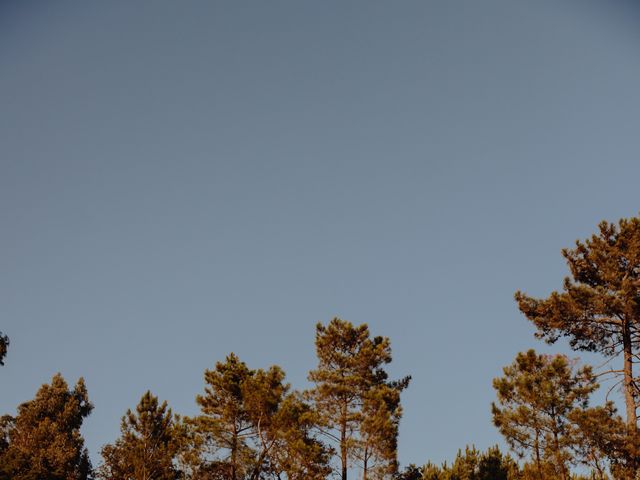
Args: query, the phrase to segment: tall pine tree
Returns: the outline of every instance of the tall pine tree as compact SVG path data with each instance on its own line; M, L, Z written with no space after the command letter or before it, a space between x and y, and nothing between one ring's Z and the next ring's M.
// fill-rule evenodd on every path
M286 478L290 480L319 480L325 478L328 471L328 455L326 447L312 435L312 427L315 423L314 411L294 392L290 392L290 386L284 382L284 372L277 365L265 370L251 370L234 354L230 354L224 362L218 362L213 370L205 370L205 393L195 398L202 411L201 415L190 420L204 445L205 454L200 471L209 478L228 480L257 480L265 478Z
M599 232L583 242L578 240L574 249L563 249L562 253L569 266L571 277L565 278L562 292L554 291L548 298L536 299L518 291L515 296L520 309L537 328L537 336L551 343L568 336L572 349L597 352L611 359L622 357L621 366L610 370L611 374L619 375L625 399L627 426L634 434L637 428L636 411L640 393L634 374L634 365L638 358L640 343L640 218L620 219L618 224L603 222L599 224Z
M396 468L397 426L401 414L399 393L409 385L410 376L396 382L390 381L384 367L392 361L390 342L388 338L379 336L371 338L367 324L355 326L335 317L327 326L316 324L316 350L319 366L309 374L309 380L315 383L315 387L306 394L312 399L319 416L320 427L325 435L335 443L339 457L339 475L342 480L347 480L350 462L358 461L365 480L372 470L386 474L393 473ZM375 462L373 470L371 462Z
M519 353L512 364L504 368L504 376L494 379L493 385L497 392L498 404L492 404L493 421L508 443L518 454L530 456L540 479L549 477L567 480L569 476L568 466L574 459L572 452L576 442L569 417L577 411L587 409L590 394L598 387L589 366L575 371L571 362L563 355L538 355L533 349L525 353Z
M42 385L34 399L24 403L18 407L18 414L14 419L3 417L3 424L5 449L0 456L0 478L15 480L86 480L91 470L91 466L80 430L82 423L92 410L93 406L89 401L87 392L83 379L79 379L73 390L70 390L62 375L58 374L52 378L51 384Z
M214 369L205 371L205 394L196 396L196 401L200 406L202 414L192 420L202 438L209 455L204 468L218 472L220 477L229 480L240 480L246 478L250 471L254 453L247 441L247 437L252 427L250 415L245 406L245 397L246 385L254 374L233 352L227 357L225 362L217 362Z

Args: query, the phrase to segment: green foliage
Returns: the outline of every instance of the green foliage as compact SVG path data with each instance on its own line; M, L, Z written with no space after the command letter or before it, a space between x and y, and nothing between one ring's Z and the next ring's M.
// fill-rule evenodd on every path
M316 327L316 350L319 366L309 374L309 380L315 383L315 387L306 394L314 403L322 430L337 446L341 479L346 480L350 461L358 462L363 471L363 479L384 477L393 474L397 469L397 443L398 425L402 412L400 404L400 392L408 386L411 377L406 377L398 381L389 381L384 366L392 361L389 338L377 336L371 339L367 325L354 326L349 322L334 318L326 327L319 323Z
M488 449L485 453L481 455L478 467L477 480L509 480L518 478L519 474L519 468L516 462L508 455L503 455L497 446L495 446Z
M354 456L361 459L363 466L363 470L373 478L382 478L397 471L397 461L398 431L402 410L400 404L400 393L404 386L400 388L396 385L383 383L372 387L362 395L362 419L360 425L360 440L356 445Z
M623 420L617 415L616 410L612 403L608 403L603 406L584 409L575 409L569 413L568 418L572 424L572 433L574 440L573 448L580 463L591 468L594 480L607 480L607 462L612 465L620 478L624 478L628 473L627 460L634 456L627 450L628 442L627 428Z
M324 479L330 471L328 466L329 450L311 434L312 428L317 424L315 413L302 399L300 395L290 391L290 386L284 382L284 372L277 365L265 370L251 370L232 353L224 362L218 362L213 370L205 371L205 394L196 398L203 414L190 420L200 438L205 449L205 456L199 470L214 478L220 477L228 480L278 478L284 475L290 480L306 479L313 480Z
M508 455L503 455L497 446L491 447L485 452L480 452L474 447L467 446L464 451L459 450L450 467L446 462L440 466L429 462L421 468L410 466L395 478L399 480L520 480L520 470L517 463Z
M128 410L121 420L121 437L113 444L105 445L101 451L104 462L99 469L99 478L106 480L174 480L178 478L178 472L174 463L182 447L181 443L182 433L172 412L168 407L166 402L158 404L158 398L147 391L142 397L134 412Z
M471 446L459 451L452 463L438 466L430 462L421 467L410 465L399 473L397 464L398 428L402 414L401 393L409 385L410 377L391 382L385 369L392 359L389 338L371 337L367 325L356 326L335 317L328 325L316 325L317 368L308 374L315 387L303 394L292 390L281 367L252 370L233 353L205 373L205 392L195 398L202 412L194 418L181 419L149 392L144 393L135 411L128 410L122 419L120 439L102 449L103 462L96 474L102 480L323 480L336 476L346 480L351 468L360 467L362 480L610 480L638 480L637 466L640 455L640 435L617 414L612 403L589 408L589 396L598 386L590 366L579 368L564 355L538 355L533 349L519 355L493 383L499 399L492 405L493 421L514 451L530 460L521 465L495 447L482 452ZM92 469L79 431L83 420L92 410L82 378L71 392L63 378L57 374L49 385L43 385L35 399L20 406L16 417L0 416L0 480L87 480ZM578 464L591 470L588 476L573 475L569 468ZM321 438L330 440L336 448L324 444Z
M493 385L497 392L499 405L492 404L493 421L510 446L520 455L528 455L540 472L543 468L551 468L556 478L568 478L569 474L568 465L574 461L572 450L577 440L573 434L569 417L576 410L587 408L589 396L597 387L591 368L587 366L575 371L571 362L563 355L538 355L533 349L527 352L518 354L513 364L504 368L504 376L494 379Z
M285 474L288 480L320 480L325 478L332 472L329 465L331 450L313 436L312 432L316 425L316 414L308 404L304 402L298 392L285 397L280 407L272 434L276 439L276 445L271 455L272 470L276 477L280 479L280 473Z
M202 409L202 414L194 420L197 430L202 436L209 451L214 457L213 461L218 465L217 470L227 469L228 478L235 480L246 477L252 468L254 453L247 443L247 433L251 428L250 417L244 402L244 394L250 377L254 374L232 353L227 358L225 363L218 362L214 370L205 370L205 394L197 396L196 400Z
M69 390L68 385L61 375L57 374L53 377L50 385L44 384L38 391L34 399L20 405L15 419L5 416L2 421L1 433L3 448L0 459L0 478L15 480L86 480L91 468L89 459L80 430L83 421L90 413L93 407L89 400L83 378L79 379L73 390Z
M622 384L625 398L627 422L628 426L635 429L637 425L636 412L638 398L638 390L634 379L633 368L639 345L637 339L640 334L640 296L637 291L640 284L640 218L621 219L617 224L602 222L599 226L599 232L583 242L577 240L575 249L564 249L562 253L570 267L571 277L565 279L562 292L553 292L547 299L535 299L518 291L515 296L521 311L538 329L537 336L551 343L564 336L568 338L573 349L597 352L612 358L622 354L622 368L610 372L622 376Z
M518 472L518 468L514 461L508 456L503 456L497 446L489 449L483 453L479 452L475 447L466 447L465 452L459 451L455 459L450 468L445 468L446 476L446 480L507 480L515 478Z
M429 461L422 469L422 475L421 480L447 480L447 470L446 463L441 467L434 464Z
M424 471L427 467L420 468L414 464L409 464L402 472L398 472L393 476L394 480L422 480Z
M448 474L448 480L475 480L479 472L480 452L475 447L471 447L466 446L464 453L460 450L458 452L450 468L445 468Z

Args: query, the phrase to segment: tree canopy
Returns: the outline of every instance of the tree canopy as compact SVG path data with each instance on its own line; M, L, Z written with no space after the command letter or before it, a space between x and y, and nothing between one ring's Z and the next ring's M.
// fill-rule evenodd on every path
M561 250L570 270L570 277L565 278L562 292L553 291L547 298L537 299L518 291L515 296L521 311L537 328L537 336L552 344L562 337L567 337L572 348L599 353L611 359L622 356L622 366L608 370L612 375L619 376L623 388L628 428L635 431L637 427L636 411L638 404L639 392L634 373L634 366L638 357L640 342L640 218L620 219L617 224L604 221L599 224L599 232L584 241L576 241L575 248Z
M590 394L598 387L590 367L586 366L576 371L573 363L564 355L539 355L533 349L525 353L519 353L512 364L504 368L504 376L494 379L493 385L497 392L498 402L492 405L493 421L510 446L521 456L529 455L539 474L540 478L544 478L543 470L558 479L567 479L569 475L568 465L574 461L573 450L575 439L573 435L569 416L579 410L584 411L588 406Z
M602 354L607 362L595 369L563 354L540 354L532 349L520 353L493 382L497 397L491 408L493 422L518 460L492 446L484 452L472 446L461 449L450 463L412 465L400 470L398 459L399 427L403 412L401 397L412 377L391 379L387 370L392 360L391 341L386 337L372 335L367 324L355 325L339 318L315 326L316 367L307 374L311 385L304 392L291 387L281 366L252 369L233 353L204 371L204 391L195 398L201 412L191 418L177 415L148 390L135 408L122 417L119 439L101 448L102 464L94 472L79 428L92 409L82 377L72 390L59 373L37 391L35 398L18 406L17 414L0 416L0 480L89 480L94 474L101 480L325 480L332 478L347 480L355 473L363 480L639 480L640 442L636 414L640 401L640 387L634 372L640 349L640 218L632 218L613 223L601 222L598 233L562 252L570 271L561 291L554 291L545 298L534 298L518 291L515 295L520 311L536 326L536 336L552 344L565 337L573 349ZM603 402L593 407L592 395L608 377L614 377ZM625 419L618 415L615 404L607 398L619 385L625 407ZM6 357L9 338L0 332L0 366Z
M371 338L367 324L357 326L335 317L326 327L320 323L316 326L316 352L318 360L318 367L309 373L309 379L316 385L307 394L313 401L319 416L319 424L325 436L337 446L339 457L339 473L342 480L347 480L350 461L358 462L365 480L371 475L378 477L394 473L397 469L397 445L398 425L402 412L400 404L400 392L408 386L410 380L408 376L398 381L389 381L384 366L392 361L390 342L388 338L379 336Z
M5 417L3 421L5 433L6 445L0 456L0 478L14 480L86 480L91 470L89 458L80 429L85 418L91 413L93 406L89 400L84 381L81 377L71 391L61 374L56 374L48 385L43 385L38 391L34 399L26 402L18 407L18 413L15 418Z
M302 399L298 393L290 391L290 385L284 382L285 375L280 367L273 366L266 370L251 370L234 354L230 354L224 362L218 362L213 370L205 370L205 393L196 399L201 408L201 414L189 420L199 436L204 447L205 455L200 469L228 480L275 478L280 478L284 475L288 480L325 478L328 473L328 448L312 435L312 428L315 424L315 412Z
M105 445L101 452L104 462L99 469L99 477L104 480L175 480L179 478L179 472L174 463L181 448L182 436L173 413L168 407L166 401L159 405L158 398L147 391L142 397L134 412L128 409L121 422L121 437L113 444Z

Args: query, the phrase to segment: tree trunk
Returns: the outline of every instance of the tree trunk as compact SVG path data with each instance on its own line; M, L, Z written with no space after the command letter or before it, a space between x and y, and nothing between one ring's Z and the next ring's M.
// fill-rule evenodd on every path
M539 434L538 430L536 430L535 441L534 445L535 453L536 469L537 467L538 478L541 480L543 479L542 475L541 464L541 460L539 442Z
M363 470L363 480L367 480L368 472L368 447L365 447L364 455Z
M559 468L562 473L562 479L567 480L567 470L564 461L561 456L559 441L557 431L553 431L554 440L555 454L557 467Z
M634 395L633 372L633 356L631 334L628 321L623 324L623 336L624 370L624 378L623 382L624 388L624 394L626 407L627 425L630 431L631 432L635 432L637 428L636 408Z
M231 451L231 480L237 480L237 470L236 465L237 459L238 439L238 435L237 426L234 424L232 440Z
M341 480L347 480L347 426L346 411L343 411L343 416L341 424L340 441L341 458L342 470Z

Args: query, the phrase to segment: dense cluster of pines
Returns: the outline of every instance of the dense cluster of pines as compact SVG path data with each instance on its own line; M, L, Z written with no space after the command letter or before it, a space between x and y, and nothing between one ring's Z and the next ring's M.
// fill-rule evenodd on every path
M136 407L123 415L120 437L102 448L100 464L92 466L79 429L93 408L82 378L72 388L59 374L40 388L33 399L20 405L15 416L0 417L0 480L181 480L319 480L328 478L374 480L637 480L640 476L640 436L637 419L640 391L634 369L640 354L640 218L630 218L614 223L602 222L596 235L562 252L571 270L561 289L540 300L517 291L516 300L522 313L537 327L536 336L552 344L564 336L573 349L601 354L605 363L594 369L566 356L521 352L493 383L497 400L490 406L493 422L514 454L505 454L495 446L483 452L471 446L459 451L452 463L412 465L399 470L397 456L399 423L402 415L401 394L408 386L411 378L390 379L385 368L392 360L390 341L386 337L372 336L366 324L355 325L337 318L316 327L317 367L308 374L313 388L302 392L291 388L279 366L253 370L232 353L204 373L204 390L195 398L201 412L193 417L179 416L147 390ZM593 406L592 396L604 379L608 390L605 403ZM0 365L4 364L10 339L0 332ZM624 404L624 417L619 415L609 397L619 393Z

